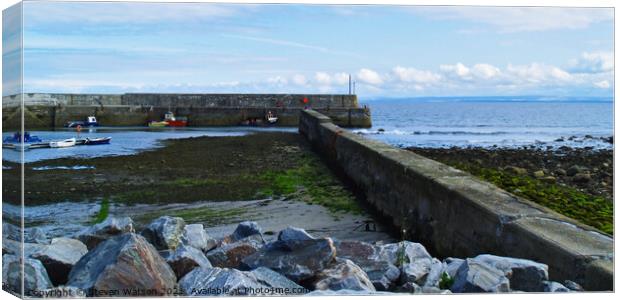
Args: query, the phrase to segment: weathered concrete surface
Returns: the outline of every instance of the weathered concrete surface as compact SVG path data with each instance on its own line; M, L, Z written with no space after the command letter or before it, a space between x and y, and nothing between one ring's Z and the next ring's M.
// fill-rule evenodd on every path
M68 121L83 120L90 115L95 115L100 123L106 126L144 126L150 121L160 121L168 110L172 110L177 116L187 117L189 126L225 126L238 125L243 121L252 118L263 119L267 112L271 111L279 117L277 126L298 126L300 111L307 107L312 107L331 117L336 124L345 127L371 127L370 113L368 109L359 107L356 95L314 95L292 94L124 94L120 95L58 94L34 94L23 94L25 128L36 128L61 127ZM3 97L3 126L6 130L19 128L21 124L21 97L15 95ZM304 97L309 101L304 103Z
M549 274L552 280L570 279L590 290L613 290L613 239L594 229L509 193L466 173L408 151L396 148L380 142L369 140L344 130L333 124L329 118L313 110L306 110L301 113L299 130L321 153L351 179L364 194L368 202L393 221L394 225L406 230L408 236L426 245L430 251L439 256L469 257L487 253L498 255L530 259L549 265Z

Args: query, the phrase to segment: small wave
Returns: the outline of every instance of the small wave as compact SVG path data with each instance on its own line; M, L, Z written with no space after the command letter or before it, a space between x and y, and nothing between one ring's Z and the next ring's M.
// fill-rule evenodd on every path
M76 170L91 169L95 169L95 167L93 166L87 166L78 165L74 166L51 166L35 167L31 168L36 171L53 170Z

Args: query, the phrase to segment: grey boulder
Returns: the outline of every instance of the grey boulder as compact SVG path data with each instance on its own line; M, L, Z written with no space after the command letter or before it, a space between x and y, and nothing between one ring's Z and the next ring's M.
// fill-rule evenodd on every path
M543 283L543 292L550 292L555 293L564 292L568 292L572 291L560 283L551 281L547 281Z
M94 225L78 233L76 237L87 246L88 250L92 250L100 243L112 237L125 233L133 233L134 231L133 221L130 217L117 218L110 216L107 219L100 223Z
M74 239L61 237L53 239L49 245L46 245L41 249L33 254L32 257L41 261L46 269L49 276L54 286L65 284L67 281L69 273L74 265L79 261L81 257L85 255L88 251L87 247L81 241Z
M253 235L231 243L223 244L219 247L207 252L207 257L213 266L223 268L238 268L244 258L257 252L260 248L264 246L264 243L261 236L257 235Z
M203 224L189 224L184 227L181 239L182 243L200 250L206 252L216 247L217 243L215 239L211 238L204 229Z
M40 228L36 227L30 228L24 228L24 237L23 241L27 243L32 243L45 244L49 243L49 240L44 232ZM9 223L3 222L2 227L2 233L3 237L10 239L14 241L22 241L22 234L19 226L16 226Z
M368 275L358 266L350 260L347 259L337 258L335 263L334 263L327 268L323 270L316 275L316 279L313 285L315 290L346 290L371 291L376 291L373 284L368 277Z
M315 239L303 229L295 227L290 226L279 232L277 239L282 241L295 240L310 240Z
M43 291L52 288L52 284L43 265L39 260L28 258L26 258L23 263L23 270L24 294L30 296L37 296ZM2 265L3 290L5 288L20 295L22 287L22 266L20 257L15 255L5 254L2 258L3 267Z
M401 273L398 267L391 263L377 256L377 254L379 247L360 241L335 241L334 243L336 248L337 256L340 258L350 259L364 270L373 284L376 290L383 291L389 290L399 278Z
M156 249L161 250L169 249L174 250L180 243L185 226L185 222L182 218L166 216L161 216L150 223L141 233Z
M305 289L297 285L276 272L263 270L250 272L233 269L232 268L197 268L192 271L179 280L178 284L181 290L184 295L192 296L255 295L271 295L286 294L287 290L292 294L305 292Z
M201 251L193 247L184 245L183 244L176 249L177 250L172 251L170 255L166 256L165 259L175 273L177 278L181 278L192 270L197 267L212 267L210 262Z
M237 227L231 236L233 241L237 241L253 235L260 235L262 238L262 230L260 226L255 222L249 221L245 221L240 223L239 223Z
M336 251L333 241L329 238L319 238L321 239L307 240L275 241L266 245L257 252L247 257L242 260L242 267L249 269L255 269L259 267L266 267L279 273L298 283L315 276L319 272L327 267L335 259Z
M548 269L547 265L535 262L530 260L484 254L485 255L479 255L473 259L475 260L487 264L504 272L504 274L510 281L510 287L515 290L530 292L541 292L544 288L543 282L548 280Z
M3 238L2 241L2 254L11 254L21 256L21 248L23 244L24 257L30 257L39 250L43 249L46 245L42 244L30 243L21 243L17 241L12 240Z
M459 268L454 278L454 282L450 288L451 291L457 293L469 293L492 292L510 292L510 283L504 272L484 263L468 258Z
M140 295L141 292L148 291L154 295L166 295L173 289L176 283L176 276L170 267L158 253L156 249L141 236L133 233L127 233L110 239L100 244L94 249L81 258L71 271L69 275L68 285L82 289L91 297L96 290L98 296L133 296ZM107 292L121 292L124 294L100 294Z

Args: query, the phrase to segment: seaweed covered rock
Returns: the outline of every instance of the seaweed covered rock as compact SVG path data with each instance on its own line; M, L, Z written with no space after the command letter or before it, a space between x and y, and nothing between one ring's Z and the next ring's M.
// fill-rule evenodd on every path
M54 286L67 283L69 273L74 265L88 252L86 245L79 241L79 240L67 238L56 238L51 241L51 244L46 245L31 256L41 261L46 269L49 276Z
M374 285L370 280L365 272L358 266L349 259L336 258L336 262L331 265L317 274L315 282L313 284L315 290L344 290L371 291L375 291Z
M185 226L185 222L182 218L166 216L161 216L150 223L141 233L156 249L161 250L170 249L174 250L180 244Z
M184 245L183 244L164 258L168 264L169 264L177 277L177 278L181 278L192 270L197 267L213 267L209 261L201 251L193 247Z
M87 246L88 250L92 250L100 243L112 237L125 233L133 233L134 231L133 221L130 217L117 218L110 216L107 219L100 223L94 225L80 232L76 236L78 240L79 240Z
M249 269L254 269L260 267L266 267L284 275L295 282L299 282L313 277L319 272L325 269L335 259L336 251L333 242L330 238L319 238L321 239L305 240L274 241L268 244L257 252L243 259L242 266Z
M176 276L170 267L158 253L156 249L141 236L133 233L127 233L110 239L100 244L80 259L70 272L68 285L82 289L90 296L96 295L101 296L137 296L147 292L151 295L164 295L176 285Z
M52 288L52 284L49 278L46 270L42 263L38 260L29 258L26 258L23 263L23 271L24 293L28 296L37 296L42 291ZM16 293L21 293L22 285L22 266L20 257L15 255L5 254L2 258L2 270L3 286Z

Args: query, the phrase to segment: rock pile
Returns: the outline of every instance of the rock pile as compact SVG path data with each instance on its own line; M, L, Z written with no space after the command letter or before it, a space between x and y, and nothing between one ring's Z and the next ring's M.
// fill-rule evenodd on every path
M547 266L533 261L485 254L466 259L450 258L440 260L431 256L421 244L408 241L384 244L332 239L328 237L314 237L301 228L289 227L279 232L275 240L264 240L260 226L254 222L243 222L229 235L217 240L210 237L201 224L185 224L183 219L163 216L155 220L137 235L131 218L116 219L112 217L79 233L74 237L48 238L30 230L36 238L29 238L25 247L34 249L26 252L24 285L25 293L30 296L120 296L124 297L174 295L201 296L230 295L330 295L351 294L507 292L565 292L582 290L578 284L567 280L563 284L549 280ZM5 286L16 292L21 289L20 268L16 235L10 235L3 241L3 278Z

